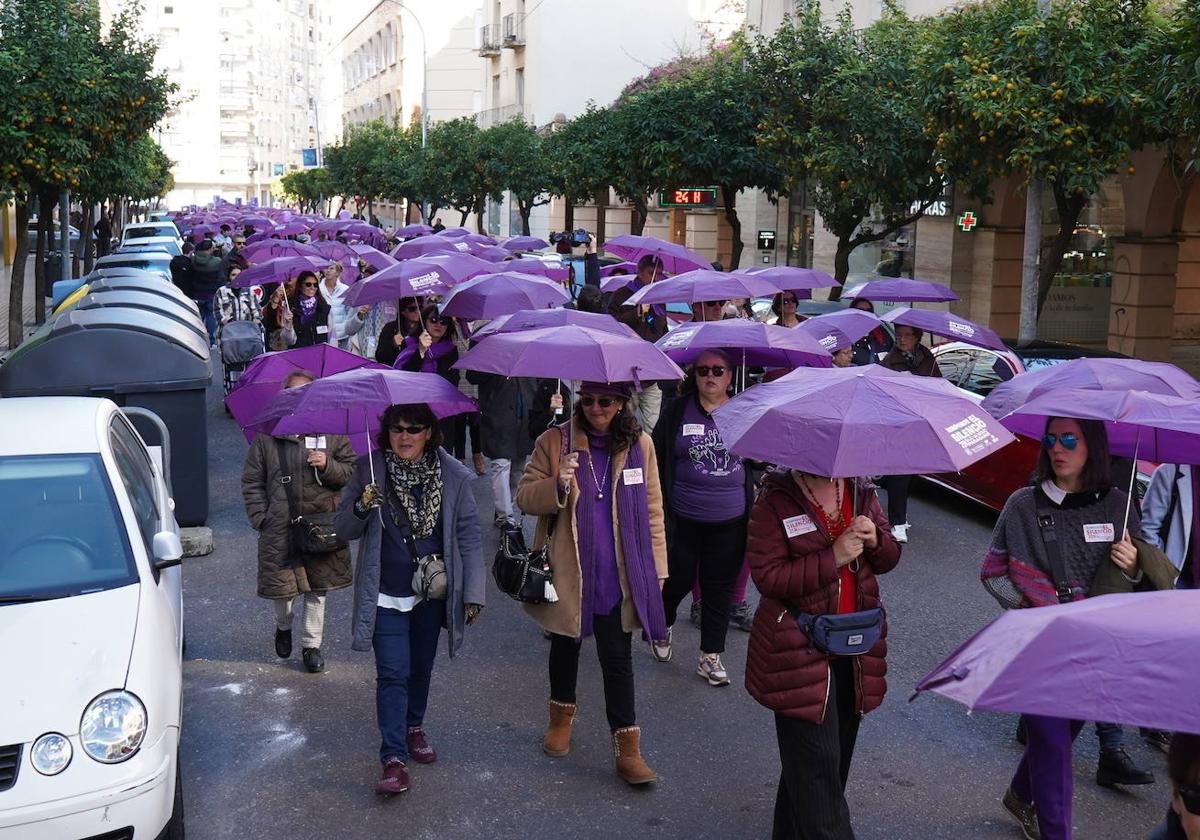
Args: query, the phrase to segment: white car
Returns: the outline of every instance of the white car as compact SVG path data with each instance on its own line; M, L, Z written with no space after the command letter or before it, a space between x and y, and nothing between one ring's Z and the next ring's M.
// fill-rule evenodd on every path
M182 237L174 223L168 220L159 220L130 224L123 229L121 243L124 244L132 239L140 239L165 236L173 238L182 244Z
M149 236L147 237L132 237L124 239L118 249L118 253L126 253L134 249L142 251L159 250L174 256L181 255L183 246L178 238L170 236Z
M98 259L95 263L94 269L125 268L132 268L152 272L162 277L165 281L170 282L172 278L170 269L171 255L160 251L151 251L136 253L114 253Z
M182 690L181 544L168 488L156 458L121 410L109 400L95 398L35 397L0 399L0 606L0 638L6 658L0 701L0 838L183 838L182 786L178 768Z

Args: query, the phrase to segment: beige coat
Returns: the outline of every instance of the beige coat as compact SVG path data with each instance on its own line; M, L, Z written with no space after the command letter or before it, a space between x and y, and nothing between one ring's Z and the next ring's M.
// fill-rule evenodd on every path
M561 451L561 430L556 426L540 435L517 489L516 502L524 513L539 516L533 547L544 546L550 518L556 515L557 521L550 550L553 581L559 600L552 603L522 606L545 629L557 634L576 637L581 633L582 575L578 552L576 517L579 489L574 481L566 498L560 497L557 486L558 467ZM667 557L662 498L654 447L650 437L643 433L639 442L642 451L653 553L660 584L667 578ZM623 598L621 610L624 631L633 632L641 627L631 596L620 538L616 542L616 556ZM573 422L571 451L587 452L588 445L586 434ZM624 451L613 456L612 476L620 475L628 454ZM615 494L609 493L615 534L621 533Z

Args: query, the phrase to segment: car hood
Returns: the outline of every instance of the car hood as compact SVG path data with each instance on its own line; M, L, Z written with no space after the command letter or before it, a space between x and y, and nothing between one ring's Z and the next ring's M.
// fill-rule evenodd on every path
M4 688L0 693L0 744L24 743L49 730L76 735L84 708L98 693L124 687L137 623L140 584L132 584L115 590L31 603L0 606L0 638L4 652Z

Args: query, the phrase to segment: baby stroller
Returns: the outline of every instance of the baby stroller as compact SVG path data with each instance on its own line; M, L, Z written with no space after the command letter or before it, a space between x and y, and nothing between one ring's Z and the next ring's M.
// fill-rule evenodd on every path
M262 326L249 321L243 320L233 320L223 326L219 336L219 346L223 367L223 375L224 395L228 395L249 362L266 351Z

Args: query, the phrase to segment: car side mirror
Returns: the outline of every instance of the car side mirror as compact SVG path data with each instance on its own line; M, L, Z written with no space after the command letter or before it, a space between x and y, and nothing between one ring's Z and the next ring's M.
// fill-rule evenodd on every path
M152 545L153 565L156 570L161 570L179 565L183 557L183 548L179 535L173 531L160 531L154 535Z

